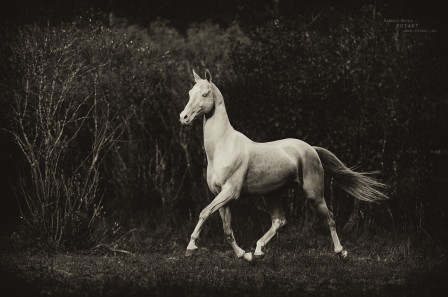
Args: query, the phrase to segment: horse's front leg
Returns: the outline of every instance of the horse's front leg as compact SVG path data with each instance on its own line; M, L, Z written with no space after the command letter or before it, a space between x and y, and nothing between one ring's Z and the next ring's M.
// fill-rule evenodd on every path
M252 258L252 253L247 253L237 245L233 232L231 225L231 214L230 207L227 205L218 210L220 211L219 212L223 222L223 226L225 238L228 243L230 244L238 258L245 257L243 258L251 262Z
M209 216L232 200L238 198L239 193L234 186L227 183L223 186L221 191L210 204L201 211L198 222L192 234L191 233L191 238L189 243L187 247L186 254L188 256L192 254L197 248L196 241L200 234L203 225Z

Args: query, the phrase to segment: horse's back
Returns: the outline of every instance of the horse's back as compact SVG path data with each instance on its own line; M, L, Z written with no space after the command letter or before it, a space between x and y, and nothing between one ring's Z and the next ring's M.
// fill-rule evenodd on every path
M295 163L310 162L315 162L316 160L320 163L318 155L316 151L311 145L304 141L298 139L290 138L269 142L259 143L254 143L252 151L255 151L259 154L264 155L269 152L286 153L288 157L292 159Z

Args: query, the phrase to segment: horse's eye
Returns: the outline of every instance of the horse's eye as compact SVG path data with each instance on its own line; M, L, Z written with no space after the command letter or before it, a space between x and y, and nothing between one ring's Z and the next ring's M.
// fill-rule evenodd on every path
M211 92L209 91L203 94L201 95L204 97L205 97Z

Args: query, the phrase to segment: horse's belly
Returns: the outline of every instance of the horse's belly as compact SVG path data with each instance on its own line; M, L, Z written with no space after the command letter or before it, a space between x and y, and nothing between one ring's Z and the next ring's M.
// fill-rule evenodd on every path
M292 162L290 158L284 157L284 158L276 156L269 158L261 159L257 162L253 162L249 167L247 173L243 186L243 192L250 194L264 194L278 189L296 180L298 170L296 162Z

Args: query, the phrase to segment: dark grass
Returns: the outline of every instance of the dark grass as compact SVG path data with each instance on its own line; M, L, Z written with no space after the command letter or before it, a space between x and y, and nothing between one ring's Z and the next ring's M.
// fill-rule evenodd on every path
M0 258L2 293L8 292L6 296L303 296L440 296L448 285L448 272L444 248L438 248L431 242L414 239L367 235L345 240L350 257L349 261L342 261L333 254L328 238L315 235L307 240L294 238L290 230L274 239L263 259L249 263L235 257L229 246L219 241L202 239L199 253L189 258L184 256L184 238L175 238L169 242L162 242L148 248L148 252L131 255L119 253L96 253L88 252L47 254L11 251L3 252Z

